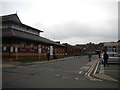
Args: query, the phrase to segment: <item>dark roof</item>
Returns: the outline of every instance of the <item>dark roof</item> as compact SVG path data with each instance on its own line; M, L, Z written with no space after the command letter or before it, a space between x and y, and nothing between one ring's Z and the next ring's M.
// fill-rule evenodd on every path
M10 37L8 38L12 37L21 38L21 39L30 40L38 42L47 44L51 45L62 46L64 47L64 45L57 43L56 43L53 41L37 35L35 35L21 31L12 29L4 29L6 30L2 30L2 35L3 39L5 37Z
M21 22L17 14L9 14L11 15L6 15L2 16L2 22L5 23L5 22L8 23L14 23L20 25L22 25L35 30L40 32L44 32L41 30L39 30L30 26L26 25L22 23Z
M2 16L2 20L3 22L6 21L12 21L16 23L21 23L21 22L17 14L9 14L11 15L6 15Z
M24 24L20 24L22 25L35 30L40 32L44 32L41 30L39 30L30 26Z

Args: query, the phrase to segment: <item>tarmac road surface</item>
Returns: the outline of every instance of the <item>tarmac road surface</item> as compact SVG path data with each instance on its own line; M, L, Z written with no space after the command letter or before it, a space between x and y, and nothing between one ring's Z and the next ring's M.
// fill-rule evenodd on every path
M98 60L98 56L93 56L91 62L88 62L88 57L86 56L80 56L82 57L70 58L65 60L55 61L50 61L43 63L35 63L28 65L22 65L22 64L9 67L3 67L3 69L2 76L3 74L2 83L2 88L118 88L118 81L105 80L101 80L100 78L93 77L93 73L97 64ZM113 76L117 75L119 73L116 71ZM114 69L116 69L116 66L114 66ZM100 68L100 65L97 66L99 66L98 68ZM101 69L97 69L99 70ZM112 69L112 66L111 67Z

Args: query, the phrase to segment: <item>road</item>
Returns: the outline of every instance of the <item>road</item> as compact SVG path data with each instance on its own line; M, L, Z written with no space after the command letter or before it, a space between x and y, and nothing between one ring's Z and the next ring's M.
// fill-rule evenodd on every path
M85 76L85 74L89 67L88 67L91 63L91 65L98 60L98 58L97 56L93 56L91 62L88 62L88 57L86 56L80 56L82 57L72 58L67 60L51 62L42 63L30 65L19 65L12 67L3 67L3 73L2 87L5 88L118 88L118 82L111 81L105 80L100 80L94 79L94 80L87 76Z

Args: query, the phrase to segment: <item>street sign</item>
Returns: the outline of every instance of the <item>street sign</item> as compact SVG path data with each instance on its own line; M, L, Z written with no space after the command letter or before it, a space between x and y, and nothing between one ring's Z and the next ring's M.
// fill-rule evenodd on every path
M38 53L41 53L41 48L38 48Z
M50 55L53 55L53 46L50 46Z

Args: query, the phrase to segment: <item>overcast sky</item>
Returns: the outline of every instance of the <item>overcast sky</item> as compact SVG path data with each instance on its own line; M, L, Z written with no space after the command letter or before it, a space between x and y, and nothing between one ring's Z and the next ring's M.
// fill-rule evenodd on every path
M117 41L118 39L118 0L2 0L2 11L0 14L1 15L13 14L17 12L18 15L22 23L33 27L44 31L44 33L41 33L41 36L45 37L52 40L59 41L62 43L68 43L73 45L78 44L88 43L91 42L96 43L112 41Z

